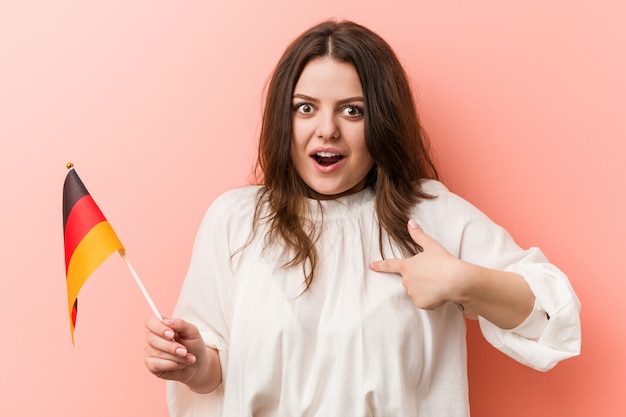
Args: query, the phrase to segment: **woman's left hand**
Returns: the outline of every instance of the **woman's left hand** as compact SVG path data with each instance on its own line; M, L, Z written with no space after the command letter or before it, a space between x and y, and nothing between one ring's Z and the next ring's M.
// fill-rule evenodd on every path
M455 302L457 296L461 293L463 262L453 256L436 240L426 234L423 230L414 220L409 220L408 229L413 240L423 248L423 252L407 259L390 259L373 262L369 268L378 272L385 272L399 274L402 278L402 283L411 299L418 308L432 310L450 301Z

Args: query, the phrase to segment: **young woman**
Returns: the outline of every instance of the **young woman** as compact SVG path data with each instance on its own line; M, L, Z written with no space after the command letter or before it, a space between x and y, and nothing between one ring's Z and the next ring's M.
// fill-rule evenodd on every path
M375 33L355 23L328 21L309 29L291 44L278 63L268 89L258 156L259 184L235 189L219 197L209 208L197 235L191 264L173 319L149 319L145 362L151 373L169 380L169 403L172 416L469 416L464 316L478 318L485 338L508 356L536 369L548 370L561 360L580 353L579 303L566 277L535 248L522 250L506 232L466 201L448 191L439 181L428 151L405 72L389 45Z

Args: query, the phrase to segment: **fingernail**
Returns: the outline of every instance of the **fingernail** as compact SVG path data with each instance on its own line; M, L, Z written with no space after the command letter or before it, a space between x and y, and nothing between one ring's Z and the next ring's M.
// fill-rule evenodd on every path
M413 229L417 229L419 227L416 221L412 219L410 219L408 223L409 228Z
M180 347L175 350L175 351L178 356L183 357L187 354L187 350L184 348Z
M161 322L167 326L173 326L175 323L175 321L171 319L165 319Z
M174 332L168 329L164 331L164 337L168 339L173 339L174 337Z

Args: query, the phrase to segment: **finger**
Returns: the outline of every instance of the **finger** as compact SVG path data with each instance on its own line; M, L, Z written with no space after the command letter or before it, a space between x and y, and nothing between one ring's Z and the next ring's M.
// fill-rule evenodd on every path
M155 317L152 317L146 321L145 326L148 331L155 334L170 340L174 340L175 336L175 333L169 325L174 323L174 321L170 319L165 319L161 321Z
M188 357L181 358L159 350L154 350L148 347L147 347L145 351L145 355L144 356L146 360L151 359L156 359L170 362L175 363L179 365L186 365L191 364L187 358Z
M180 356L178 353L174 354L158 349L156 349L151 346L146 346L144 352L144 356L146 360L151 359L158 359L163 361L167 361L183 366L191 365L195 364L197 360L196 356L190 353L186 353L184 356Z
M147 345L146 350L147 355L155 356L174 360L175 359L181 362L187 362L186 358L189 354L187 348L182 344L165 339L154 333L148 332L146 338Z
M415 220L411 219L407 222L407 227L410 235L414 242L421 246L424 250L429 244L431 239L429 235L427 235L419 224Z
M181 319L167 319L163 321L183 339L197 339L201 338L198 328L194 325Z
M181 369L189 366L193 366L197 361L195 356L189 355L183 359L175 357L163 352L147 352L144 356L144 362L151 372L160 371L167 371ZM161 365L156 366L157 363Z
M388 259L374 262L370 263L370 269L377 272L384 272L400 274L404 271L404 259Z
M426 235L422 228L421 227L415 220L411 219L410 219L407 224L408 230L411 236L416 243L421 243L417 241Z
M159 375L167 372L180 370L187 365L170 360L154 357L146 357L144 361L146 366L148 370L154 374L159 376Z

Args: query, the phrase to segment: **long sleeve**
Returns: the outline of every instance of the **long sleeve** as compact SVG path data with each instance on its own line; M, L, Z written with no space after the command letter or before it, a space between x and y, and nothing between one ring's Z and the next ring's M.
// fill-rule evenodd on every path
M479 317L480 328L485 338L495 347L520 362L541 371L548 371L560 361L578 355L580 351L581 344L579 312L580 303L564 274L546 259L539 249L531 248L520 262L506 268L521 275L525 278L536 298L533 312L519 327L509 330L503 330L484 319Z
M232 271L233 264L238 258L232 255L243 247L249 235L254 199L249 196L255 192L254 187L244 187L224 194L214 201L207 211L198 230L194 244L191 262L176 305L175 317L181 318L197 326L206 345L218 349L224 381L227 372L229 348L230 318L231 314L229 301L234 283ZM171 417L186 417L200 415L205 417L222 415L223 385L210 394L197 394L181 383L168 381L168 400ZM242 202L248 203L245 208Z
M519 247L508 233L470 203L450 192L441 184L433 181L425 183L425 190L439 197L419 206L418 214L427 233L438 239L451 253L463 260L486 267L515 272L524 277L536 298L533 312L519 327L506 331L479 317L480 327L484 336L493 346L519 362L536 369L544 371L549 370L562 360L579 354L581 341L579 312L580 303L565 274L549 262L541 251L535 247L525 250Z

